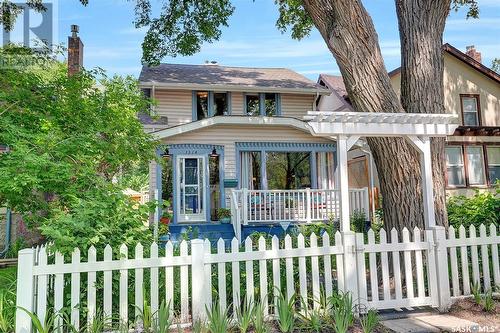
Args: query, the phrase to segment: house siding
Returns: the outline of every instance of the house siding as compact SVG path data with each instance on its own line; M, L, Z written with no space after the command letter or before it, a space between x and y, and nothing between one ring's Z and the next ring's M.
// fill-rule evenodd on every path
M447 113L453 113L458 115L462 124L462 118L460 94L475 94L479 95L481 126L500 126L500 85L496 82L447 53L445 53L444 60L444 74L443 78L445 103L445 109ZM391 82L398 95L400 95L401 76L398 74L391 78Z
M308 110L309 111L315 110L313 106L315 99L315 95L303 94L305 95L295 94L281 94L281 115L300 119L307 114Z
M169 90L156 88L155 97L157 104L155 110L158 116L164 116L168 118L168 127L174 126L191 122L192 118L193 103L191 90ZM313 110L313 106L315 99L315 95L309 94L281 94L281 116L294 117L300 119L309 111ZM231 92L231 115L244 115L244 92ZM154 128L156 131L158 128Z
M170 90L156 89L155 94L155 99L158 101L154 111L160 116L166 116L168 119L168 127L174 126L191 122L192 120L192 92L189 90Z
M282 126L271 127L230 125L217 125L214 126L183 134L176 135L164 140L164 143L171 144L207 144L220 145L224 146L224 165L226 178L236 178L236 153L235 142L287 142L318 143L332 143L332 141L327 139L312 136L308 133L300 131L300 130Z

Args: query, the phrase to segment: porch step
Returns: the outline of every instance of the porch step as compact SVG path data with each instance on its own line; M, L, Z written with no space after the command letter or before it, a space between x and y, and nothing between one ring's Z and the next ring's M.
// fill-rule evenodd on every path
M242 226L242 240L251 235L255 233L262 233L273 236L275 235L279 237L284 237L288 233L292 232L296 227L296 225L290 224L286 230L280 225L246 225Z
M213 245L221 238L226 242L226 246L230 245L231 241L235 236L232 224L210 223L206 223L202 224L178 225L169 225L170 239L174 242L179 242L186 238L187 239L192 239L196 238L201 239L209 239Z

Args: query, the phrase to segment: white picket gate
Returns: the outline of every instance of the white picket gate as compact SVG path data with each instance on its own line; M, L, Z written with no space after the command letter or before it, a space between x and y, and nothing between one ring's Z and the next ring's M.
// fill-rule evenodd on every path
M488 234L485 226L481 226L478 237L474 228L470 228L468 238L464 229L460 228L458 238L453 227L449 229L447 238L444 228L422 231L416 228L412 234L405 228L400 234L394 229L388 236L383 229L378 233L358 234L337 232L331 240L328 234L292 237L288 236L281 241L274 237L270 241L260 237L255 245L249 237L242 245L234 238L228 250L221 239L213 249L208 240L181 241L177 250L171 242L166 244L165 253L159 256L159 247L153 243L146 257L142 246L138 244L131 259L128 247L122 246L114 256L109 246L100 252L93 248L88 251L87 260L82 262L80 250L76 250L69 259L59 254L47 255L46 248L20 250L18 276L18 304L43 318L48 310L48 304L52 304L56 312L63 308L71 308L71 321L76 327L83 326L82 320L91 321L98 311L124 322L132 322L146 297L154 313L162 301L170 302L176 313L176 321L181 324L187 324L198 318L205 319L205 306L210 306L215 299L222 308L233 312L233 305L249 299L263 303L266 314L273 317L278 288L289 298L295 294L307 300L318 300L323 293L328 296L338 292L351 292L360 312L370 309L396 309L423 306L446 308L453 298L470 294L469 282L481 283L484 290L500 283L498 248L500 241L496 225L490 225ZM16 332L31 332L30 318L22 311L17 311ZM86 295L81 294L82 281L85 281ZM318 307L320 303L309 301L308 306Z

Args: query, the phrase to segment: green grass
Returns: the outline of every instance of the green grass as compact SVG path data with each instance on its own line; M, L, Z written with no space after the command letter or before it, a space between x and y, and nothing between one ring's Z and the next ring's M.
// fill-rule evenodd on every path
M11 332L14 330L16 303L16 289L17 267L10 267L8 268L0 269L0 333L4 333Z

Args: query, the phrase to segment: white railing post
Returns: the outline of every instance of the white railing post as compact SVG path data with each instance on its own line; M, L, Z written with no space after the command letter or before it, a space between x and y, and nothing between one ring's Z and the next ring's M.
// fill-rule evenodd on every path
M19 308L23 308L31 312L34 312L34 278L33 271L35 259L35 251L32 247L31 249L24 249L19 251L18 258L17 287L17 298L16 303L17 307L16 314L16 333L31 333L32 329L32 322L28 314Z
M368 187L364 187L363 190L363 208L365 211L365 215L368 220L370 220L370 208L369 189Z
M247 188L243 188L242 191L242 198L243 220L243 224L246 225L248 224L248 190Z
M307 223L311 223L311 211L312 207L311 202L311 190L312 189L308 188L306 190L306 221Z
M344 261L343 259L344 268L343 266L344 280L344 290L341 291L351 295L354 305L359 302L358 279L356 249L356 234L351 231L344 231L346 232L341 232L343 245L343 253ZM364 273L358 273L363 275Z
M435 253L437 288L439 311L444 312L450 308L451 304L450 286L449 282L448 259L448 254L446 244L446 232L444 227L440 226L436 226L431 229L433 232L435 247L434 246Z
M192 313L193 323L197 321L205 322L206 316L205 306L211 307L207 302L206 292L211 292L212 288L210 281L205 281L205 254L204 241L200 239L191 239L192 273L191 277L192 295Z

